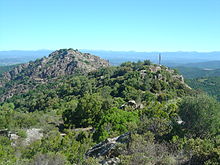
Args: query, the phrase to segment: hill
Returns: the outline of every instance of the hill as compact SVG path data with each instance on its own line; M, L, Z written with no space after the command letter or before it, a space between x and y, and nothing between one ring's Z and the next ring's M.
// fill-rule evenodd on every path
M215 77L220 76L220 69L210 69L206 68L206 69L194 67L195 68L189 67L175 67L175 69L177 69L180 73L181 74L186 78L190 79L193 78L209 77ZM211 68L210 66L209 68Z
M210 70L213 69L219 69L220 67L220 61L208 61L204 62L200 62L192 63L183 64L179 67L194 68L207 69L207 70L210 69ZM217 57L216 59L218 59Z
M123 64L119 67L109 67L90 72L87 76L83 76L83 72L77 75L61 76L55 79L57 81L47 81L47 83L40 84L34 89L28 92L26 91L22 94L16 95L10 99L15 105L19 104L19 108L24 106L27 111L40 110L45 110L41 107L43 104L37 103L44 98L50 98L48 101L54 97L57 98L68 99L69 97L74 99L86 95L86 93L93 93L100 92L104 95L106 94L112 97L120 97L124 99L124 101L134 100L147 102L147 100L153 98L159 101L166 101L170 99L174 99L186 94L192 92L190 88L185 84L182 76L177 74L174 70L171 70L166 67L162 66L158 66L150 63L146 60L146 65L144 62L134 63L128 62ZM31 106L26 105L27 102L31 102ZM33 106L33 100L35 100L36 106ZM43 90L47 88L47 91ZM25 105L21 105L23 102ZM36 107L40 105L40 108Z
M49 57L45 57L28 63L19 65L9 71L4 73L0 79L1 93L1 101L14 95L14 94L22 92L35 88L36 85L50 81L54 81L57 78L61 76L77 74L78 73L85 74L96 69L100 67L104 67L109 66L108 62L96 56L86 53L82 53L77 50L69 49L61 49L50 54Z
M201 77L203 78L188 79L186 80L187 84L191 85L189 86L195 89L196 90L200 90L205 92L212 96L218 98L216 99L220 101L220 77Z
M209 61L205 62L193 63L183 64L179 66L175 66L174 68L178 70L186 78L192 78L209 77L216 77L220 76L220 61Z
M0 104L0 164L63 164L108 164L119 164L123 165L132 164L164 164L171 165L178 164L182 165L191 163L198 164L216 164L220 161L218 153L219 143L218 137L220 128L219 120L220 116L219 111L220 104L213 99L203 95L199 95L185 83L183 77L167 67L153 64L147 60L140 62L126 62L118 66L108 66L107 62L95 56L82 53L76 50L69 49L56 51L48 57L22 66L19 71L8 78L3 89L11 90L16 84L29 86L33 82L34 89L29 88L13 95ZM67 70L63 69L72 57L79 62L78 68ZM35 78L36 76L44 80L38 82ZM53 74L52 69L59 72ZM37 66L42 66L43 72ZM49 65L51 60L53 64ZM59 67L62 71L57 70Z

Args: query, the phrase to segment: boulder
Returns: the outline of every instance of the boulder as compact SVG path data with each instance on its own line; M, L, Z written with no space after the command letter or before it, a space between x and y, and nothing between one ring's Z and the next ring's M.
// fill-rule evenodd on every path
M27 129L26 132L26 137L24 138L22 138L15 133L8 132L8 136L12 142L11 145L14 146L18 146L16 145L20 144L24 146L30 145L33 142L37 140L39 140L43 138L43 134L42 131L41 133L42 129L33 128L31 129Z
M113 138L109 138L102 142L97 144L86 152L85 155L87 157L93 157L97 158L103 156L108 156L114 151L117 146L118 145L120 144L129 143L131 138L131 133L129 132L124 134L123 134L120 136Z
M41 140L39 139L43 138L43 134L42 131L41 133L42 129L32 128L33 129L28 129L26 132L27 136L24 141L24 145L28 145L33 142L37 140Z
M120 163L120 159L117 157L112 158L106 159L101 161L100 164L105 165L116 165Z
M119 108L124 109L126 109L126 107L130 107L134 109L143 109L144 107L144 105L140 103L141 104L136 103L136 101L134 100L130 100L126 103L124 104Z

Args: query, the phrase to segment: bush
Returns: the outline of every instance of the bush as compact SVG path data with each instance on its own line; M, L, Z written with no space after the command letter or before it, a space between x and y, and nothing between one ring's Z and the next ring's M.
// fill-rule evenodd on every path
M60 154L50 153L46 153L48 154L38 154L34 157L33 162L29 165L34 165L38 164L41 165L45 164L50 165L63 165L67 164L65 163L66 161L64 156Z
M212 140L202 139L199 138L195 139L190 139L186 142L185 149L188 154L191 163L194 164L200 164L211 165L215 165L219 164L220 160L220 151L219 147L220 143L213 142Z
M19 131L18 129L17 135L22 138L26 138L27 136L26 131L21 129Z
M192 137L197 137L204 138L211 137L219 133L220 129L220 106L218 102L214 99L208 96L204 95L198 95L200 96L192 97L187 97L183 99L180 105L180 110L179 112L180 116L185 123L183 127L185 132L187 136Z
M138 114L135 112L128 112L120 109L114 108L112 108L109 112L103 115L100 120L97 124L96 127L96 131L94 135L95 140L100 141L101 141L109 137L109 136L114 137L124 133L128 131L132 131L133 128L133 130L137 127L137 123L139 120Z

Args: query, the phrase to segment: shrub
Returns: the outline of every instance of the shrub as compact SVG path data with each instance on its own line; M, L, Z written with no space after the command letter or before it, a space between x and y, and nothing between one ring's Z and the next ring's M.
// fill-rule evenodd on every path
M213 136L219 133L220 127L220 106L218 102L214 99L208 96L204 95L198 95L200 96L192 97L185 97L182 101L180 105L180 113L179 111L180 116L185 123L184 125L184 129L187 136L192 137L196 137L205 138Z

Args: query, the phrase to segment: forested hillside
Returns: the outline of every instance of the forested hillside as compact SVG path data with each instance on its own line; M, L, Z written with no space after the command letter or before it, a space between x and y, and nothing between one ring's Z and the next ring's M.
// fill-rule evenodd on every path
M135 164L169 165L182 164L195 164L217 165L220 161L220 104L215 99L192 90L184 81L183 77L167 67L153 64L147 60L140 62L127 62L117 66L110 66L100 59L96 68L86 71L81 69L76 73L65 72L54 79L45 75L43 83L35 83L33 89L29 88L21 93L17 93L1 102L0 110L0 164L43 164L47 163L55 165L72 164L94 165L99 164L118 164L122 165ZM8 79L3 88L14 89L12 84L25 83L23 76L30 72L34 67L26 67L25 71L18 74L22 81L15 78ZM59 61L69 55L69 50L57 51L52 65L46 65L48 71ZM88 68L93 62L93 56L87 54L87 62L83 61L83 67ZM34 61L30 66L38 66L38 61ZM42 72L35 71L34 75L41 75Z
M216 52L216 55L211 57L212 58L208 58L210 57L210 54L209 53L201 55L199 55L200 59L203 55L203 58L207 58L206 61L202 62L193 62L192 64L193 59L191 62L192 63L189 63L181 64L180 67L191 68L209 69L219 69L220 65L220 61L218 59L219 55L220 54ZM210 61L211 60L213 61Z
M202 68L197 68L193 67L195 68L189 67L178 67L174 68L176 69L186 78L191 79L205 77L215 77L220 76L220 69L216 69Z
M200 90L205 92L214 97L216 97L217 100L220 101L220 77L203 77L201 78L191 79L187 79L187 83L193 88L196 90Z
M197 68L185 67L178 67L176 68L186 79L187 84L194 89L202 92L202 91L214 97L219 101L220 101L220 69L217 68L219 63L218 61L214 61L209 63L201 63ZM203 65L207 67L206 69L204 68L199 68L203 66ZM215 69L210 69L210 68L214 68ZM213 67L212 65L213 63Z

